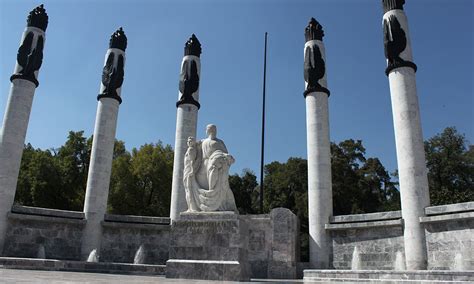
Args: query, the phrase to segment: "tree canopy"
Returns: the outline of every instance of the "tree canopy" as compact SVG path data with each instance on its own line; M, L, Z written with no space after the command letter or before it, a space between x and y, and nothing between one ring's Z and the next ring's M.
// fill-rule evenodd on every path
M50 149L46 150L34 149L29 143L25 146L22 159L16 194L15 202L22 205L78 211L82 211L85 193L93 137L85 138L82 131L76 132L71 131L64 145L57 149ZM108 204L108 212L116 214L127 214L161 216L167 216L169 212L173 157L173 151L170 145L165 146L160 142L153 144L146 144L137 149L132 149L131 153L126 150L124 141L115 141Z
M34 148L29 143L24 148L15 202L24 205L82 211L93 137L85 138L83 131L75 132L71 130L64 145L56 149L43 150ZM173 159L173 151L170 145L164 145L160 142L143 145L137 149L127 150L123 141L116 140L115 144L108 204L108 212L116 214L126 214L160 216L167 216L169 212L171 190ZM367 157L362 141L349 139L338 143L331 143L331 165L334 215L376 212L400 209L400 202L396 173L391 176L377 157ZM444 204L474 200L474 147L453 127L448 127L441 133L427 140L425 145L431 200L432 205ZM302 227L307 221L307 160L302 158L291 157L285 162L274 161L264 166L265 175L264 212L268 212L274 207L285 207L290 209L302 220ZM229 176L229 183L235 197L240 214L259 214L259 187L256 176L249 168L240 173Z
M454 127L448 127L441 133L425 141L425 150L427 163L431 205L438 205L470 201L474 201L474 146L469 144L464 135L460 134Z

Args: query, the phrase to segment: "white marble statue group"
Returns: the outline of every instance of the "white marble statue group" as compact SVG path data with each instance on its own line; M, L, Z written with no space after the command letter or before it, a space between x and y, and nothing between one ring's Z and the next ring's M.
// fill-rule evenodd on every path
M189 137L187 141L188 148L185 155L184 162L183 180L188 208L187 212L198 212L202 211L206 212L217 211L237 211L233 194L229 185L228 179L230 166L235 162L234 158L229 154L223 141L217 138L217 129L215 125L211 124L206 127L207 138L197 142L194 137Z

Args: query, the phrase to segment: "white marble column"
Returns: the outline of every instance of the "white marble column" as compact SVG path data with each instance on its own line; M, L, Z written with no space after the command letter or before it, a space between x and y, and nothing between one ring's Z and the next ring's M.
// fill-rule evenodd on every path
M7 215L10 211L14 201L18 177L28 124L35 90L39 83L37 80L43 57L43 49L45 38L45 32L48 22L48 17L42 5L30 12L27 21L27 26L23 34L17 56L17 60L14 73L11 77L11 84L10 91L2 126L0 133L0 255L2 254L8 222Z
M177 110L176 132L175 141L172 187L171 195L170 216L172 221L179 219L179 213L187 210L187 206L183 181L184 158L187 147L187 138L191 136L196 137L197 122L198 116L198 111L200 107L199 100L200 60L201 48L200 43L194 34L190 38L186 43L184 50L184 55L181 66L180 85L180 90L178 95Z
M100 245L102 234L102 222L107 209L107 204L112 164L114 146L118 112L121 101L121 89L124 73L125 52L127 40L122 28L121 28L113 34L105 58L105 62L98 100L98 105L93 140L84 207L84 211L87 222L83 232L81 255L83 260L86 260L91 251L96 249L100 255Z
M427 253L424 228L419 221L419 217L424 216L424 208L429 206L429 193L425 155L415 77L416 67L413 61L407 18L403 10L404 0L383 0L385 14L383 18L385 51L387 59L387 66L386 73L389 79L394 126L395 133L401 202L402 214L404 222L404 239L406 266L408 270L419 270L427 268Z
M313 17L305 31L306 42L304 51L305 57L305 75L306 89L304 93L306 102L307 145L308 177L308 204L310 259L311 268L328 268L331 266L329 261L330 245L329 233L325 230L325 226L328 222L333 210L332 201L331 162L329 130L328 98L330 93L327 87L325 60L325 49L322 40L324 33L321 26Z

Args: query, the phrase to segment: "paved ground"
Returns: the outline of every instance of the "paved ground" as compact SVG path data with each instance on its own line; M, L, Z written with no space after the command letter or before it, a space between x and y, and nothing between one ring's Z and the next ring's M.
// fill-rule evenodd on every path
M50 284L77 283L108 283L124 283L131 284L168 283L172 284L187 283L195 284L214 283L275 283L284 284L303 283L302 280L289 281L273 280L275 281L270 280L246 282L201 281L197 280L167 279L161 276L157 277L149 276L140 276L93 273L71 272L45 271L31 270L0 269L0 283L46 283Z

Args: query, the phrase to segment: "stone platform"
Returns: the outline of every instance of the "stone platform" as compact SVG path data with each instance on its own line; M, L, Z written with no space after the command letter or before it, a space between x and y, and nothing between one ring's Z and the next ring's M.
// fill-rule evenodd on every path
M75 261L44 259L5 257L0 257L0 268L34 270L61 271L84 272L119 274L156 276L157 275L165 275L166 265L161 265L131 264L127 263L110 263Z
M171 228L170 247L169 259L166 265L166 278L172 278L196 279L213 280L246 281L250 280L250 272L247 251L249 232L248 225L243 218L233 212L209 212L204 213L180 213L180 220L174 221Z
M374 282L393 283L474 283L474 271L450 271L436 270L414 271L375 270L317 270L309 269L304 271L304 281L321 281L326 283L329 282L357 282L370 283Z

